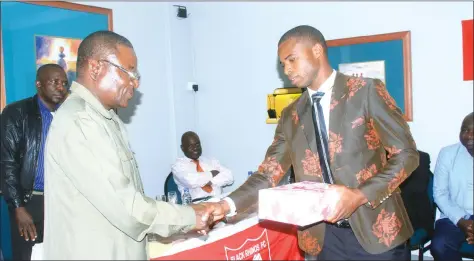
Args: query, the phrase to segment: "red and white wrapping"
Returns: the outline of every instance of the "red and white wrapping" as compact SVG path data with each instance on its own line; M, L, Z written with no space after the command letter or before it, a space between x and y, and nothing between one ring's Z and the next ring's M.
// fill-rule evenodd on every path
M259 218L269 220L281 222L301 226L305 226L326 220L333 211L336 204L339 200L339 195L335 190L330 188L328 184L315 182L305 181L267 189L259 190L258 214Z

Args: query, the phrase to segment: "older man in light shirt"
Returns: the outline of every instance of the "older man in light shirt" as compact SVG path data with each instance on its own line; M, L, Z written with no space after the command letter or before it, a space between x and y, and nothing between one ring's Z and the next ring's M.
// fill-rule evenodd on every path
M77 80L71 87L72 93L57 112L51 126L46 146L45 197L45 220L44 259L49 260L85 259L106 260L146 260L145 236L150 233L155 233L165 237L178 232L207 229L213 218L209 214L213 209L213 204L182 206L156 201L144 195L143 187L134 154L131 150L124 125L113 109L127 106L139 84L140 77L137 70L137 60L132 44L124 37L109 31L98 31L86 37L79 45L77 67Z
M201 143L199 137L196 133L190 131L183 134L181 140L181 148L185 156L185 157L178 158L172 167L172 174L182 195L184 190L188 189L191 195L192 199L197 199L212 196L218 196L222 194L222 187L227 186L232 184L234 180L233 176L230 170L226 168L215 159L201 157L202 153Z
M462 243L466 241L471 244L474 244L473 224L474 224L473 207L473 159L474 139L473 112L465 117L462 123L460 134L460 142L443 148L439 154L434 175L434 199L436 203L441 211L440 219L436 222L434 235L431 244L431 252L435 260L447 260L452 261L463 260L458 250Z

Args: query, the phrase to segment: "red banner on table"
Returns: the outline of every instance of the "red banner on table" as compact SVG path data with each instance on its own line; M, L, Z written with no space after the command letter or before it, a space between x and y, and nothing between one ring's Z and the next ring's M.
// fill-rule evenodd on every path
M463 43L463 68L464 74L463 72L464 77L463 77L465 81L474 80L474 76L473 57L474 55L473 50L474 46L473 39L474 38L473 31L473 21L472 19L470 20L466 20L462 21Z
M268 221L264 221L245 230L212 243L206 245L167 256L151 259L154 260L243 260L304 260L304 254L299 248L297 242L296 227L294 226Z

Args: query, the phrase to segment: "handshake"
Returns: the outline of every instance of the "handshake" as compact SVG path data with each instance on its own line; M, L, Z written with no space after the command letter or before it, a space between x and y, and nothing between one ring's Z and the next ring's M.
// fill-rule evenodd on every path
M194 209L196 216L196 224L193 230L198 231L198 233L206 235L212 226L218 221L224 218L227 213L229 212L230 208L227 202L225 200L216 203L212 202L208 202L189 205Z

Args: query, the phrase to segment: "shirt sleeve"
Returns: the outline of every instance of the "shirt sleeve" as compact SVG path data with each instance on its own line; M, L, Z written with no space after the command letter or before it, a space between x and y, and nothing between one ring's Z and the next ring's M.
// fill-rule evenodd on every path
M47 164L58 164L67 178L79 192L114 226L132 238L138 241L143 239L147 233L155 233L165 237L178 232L187 232L195 226L196 218L194 211L191 207L176 205L163 202L159 202L147 197L137 190L132 177L133 173L127 172L126 164L131 164L126 156L127 152L117 147L105 129L87 115L82 115L71 124L63 140L54 142L47 141L46 156Z
M202 187L211 181L213 177L211 171L203 172L197 172L195 165L193 166L189 163L178 160L172 167L172 172L175 179L186 188L198 188Z
M221 187L231 185L234 181L234 179L231 171L223 166L222 166L218 160L214 159L213 158L212 163L214 169L219 171L219 174L212 178L211 182L216 185Z
M229 213L225 216L230 217L236 215L236 207L234 201L230 198L229 197L225 197L223 200L227 202L229 206Z
M374 80L374 83L368 85L366 109L368 113L367 129L374 135L380 139L380 143L386 148L393 148L399 151L391 156L383 167L378 170L378 173L359 185L358 188L364 194L368 201L367 206L375 209L391 196L392 192L396 190L400 184L404 182L419 165L419 155L408 125L404 119L401 111L386 89L385 84L379 80Z

